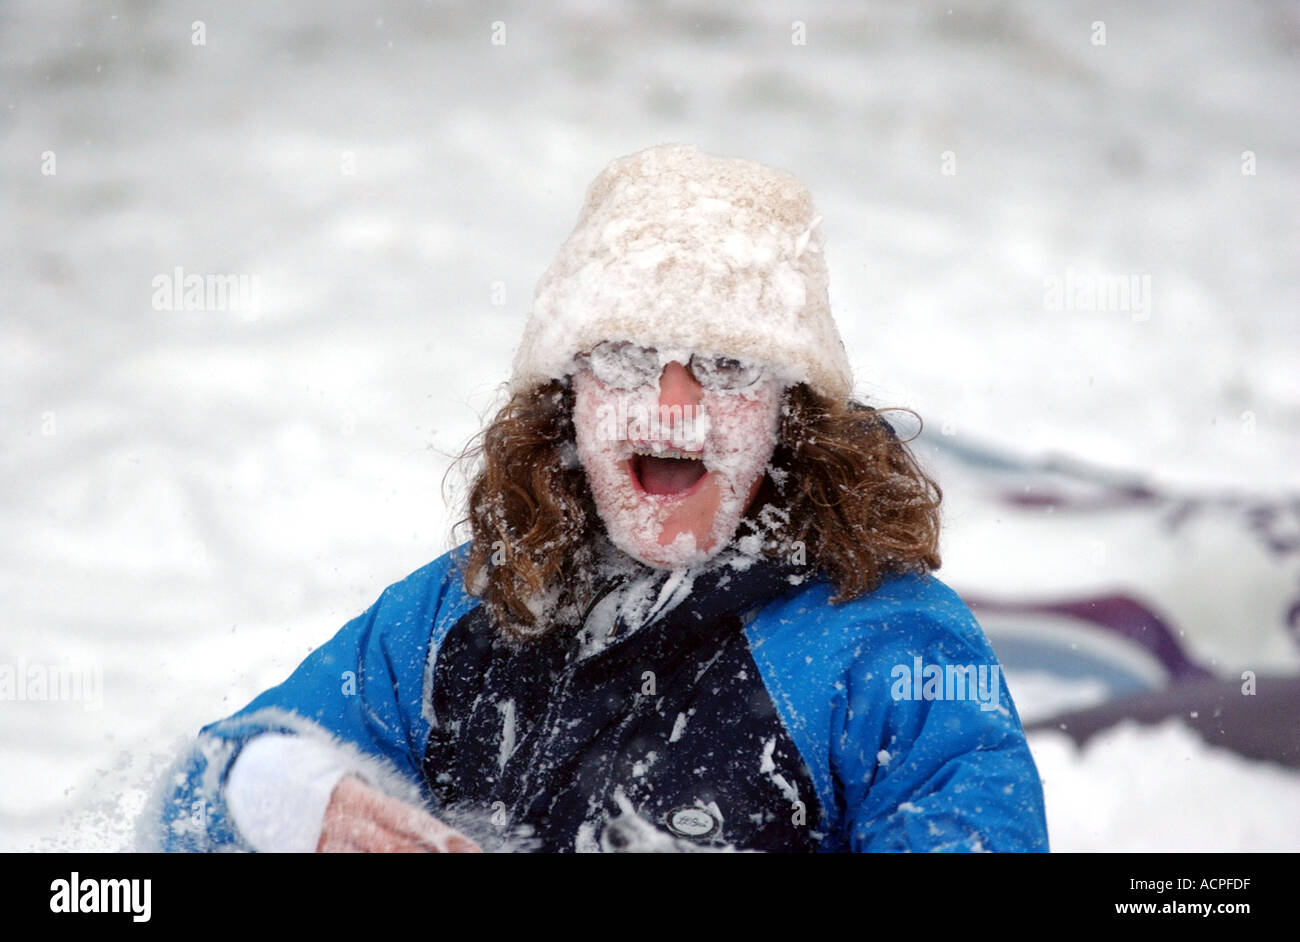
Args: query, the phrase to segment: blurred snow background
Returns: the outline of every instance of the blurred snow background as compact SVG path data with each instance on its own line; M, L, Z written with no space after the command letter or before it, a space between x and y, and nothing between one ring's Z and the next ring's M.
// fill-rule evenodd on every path
M833 301L863 397L878 405L908 405L949 434L1031 455L1066 453L1185 491L1294 492L1300 463L1300 174L1299 15L1295 3L853 3L572 2L541 4L155 2L73 3L27 1L0 6L0 555L0 660L101 670L102 709L75 702L0 702L0 850L131 847L130 820L149 780L185 738L275 682L390 584L451 546L442 473L497 400L536 280L573 224L587 184L610 158L670 139L790 169L810 187L825 218ZM1300 848L1300 775L1207 747L1184 729L1124 727L1081 752L1051 733L1032 738L1045 781L1054 850ZM951 488L943 579L963 591L997 570L998 591L1042 591L1042 547L963 524L980 516ZM152 280L175 270L257 277L257 310L157 311ZM1148 312L1053 310L1045 301L1045 279L1075 274L1150 277ZM1231 592L1200 577L1239 577L1227 552L1187 584L1230 607Z

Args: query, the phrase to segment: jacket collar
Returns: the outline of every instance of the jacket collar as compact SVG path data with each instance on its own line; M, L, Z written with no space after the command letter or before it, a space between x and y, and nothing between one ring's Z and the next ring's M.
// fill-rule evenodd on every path
M772 599L805 583L811 576L810 567L791 563L786 558L749 555L733 543L702 566L665 570L656 569L628 561L607 575L600 583L574 640L573 657L583 656L593 648L620 648L629 638L667 633L689 635L716 628L722 621L734 618L743 623L752 611ZM600 642L613 623L612 640Z

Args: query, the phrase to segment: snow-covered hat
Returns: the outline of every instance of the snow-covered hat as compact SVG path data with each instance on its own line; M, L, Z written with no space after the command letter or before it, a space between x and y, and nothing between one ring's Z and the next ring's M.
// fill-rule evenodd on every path
M711 156L690 145L663 144L612 161L591 184L575 228L537 284L533 304L514 363L511 387L516 394L572 372L574 356L605 340L625 340L643 346L670 347L764 362L775 366L787 383L806 382L823 395L842 401L851 395L852 378L846 352L830 311L823 239L809 192L791 175L747 160Z

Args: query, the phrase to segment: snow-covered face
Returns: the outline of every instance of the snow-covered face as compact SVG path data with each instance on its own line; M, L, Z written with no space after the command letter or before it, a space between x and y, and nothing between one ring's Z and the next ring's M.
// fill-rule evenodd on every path
M629 359L597 361L579 368L573 377L576 446L600 515L613 544L637 560L657 568L675 568L703 563L727 545L759 488L776 444L782 392L779 380L733 361L692 357L691 352L628 348L643 359L632 371L618 372Z

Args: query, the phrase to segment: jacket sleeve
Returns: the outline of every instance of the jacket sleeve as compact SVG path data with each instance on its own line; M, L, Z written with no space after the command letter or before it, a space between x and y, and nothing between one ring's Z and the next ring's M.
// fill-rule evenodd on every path
M843 789L846 837L852 851L1047 851L1048 843L1041 783L1014 705L993 652L972 614L962 606L958 624L913 611L889 633L894 636L855 662L847 678L845 694L833 727L841 732L832 749L832 761Z
M477 603L463 591L458 567L462 546L388 588L366 612L346 624L331 640L310 654L285 682L263 693L234 715L204 727L190 749L180 757L164 781L147 817L158 830L150 842L167 851L212 851L253 849L234 823L223 791L229 774L244 745L258 735L274 733L313 737L341 753L352 768L368 770L367 778L392 795L416 802L426 799L420 767L430 724L424 709L425 680L438 644L457 619Z

